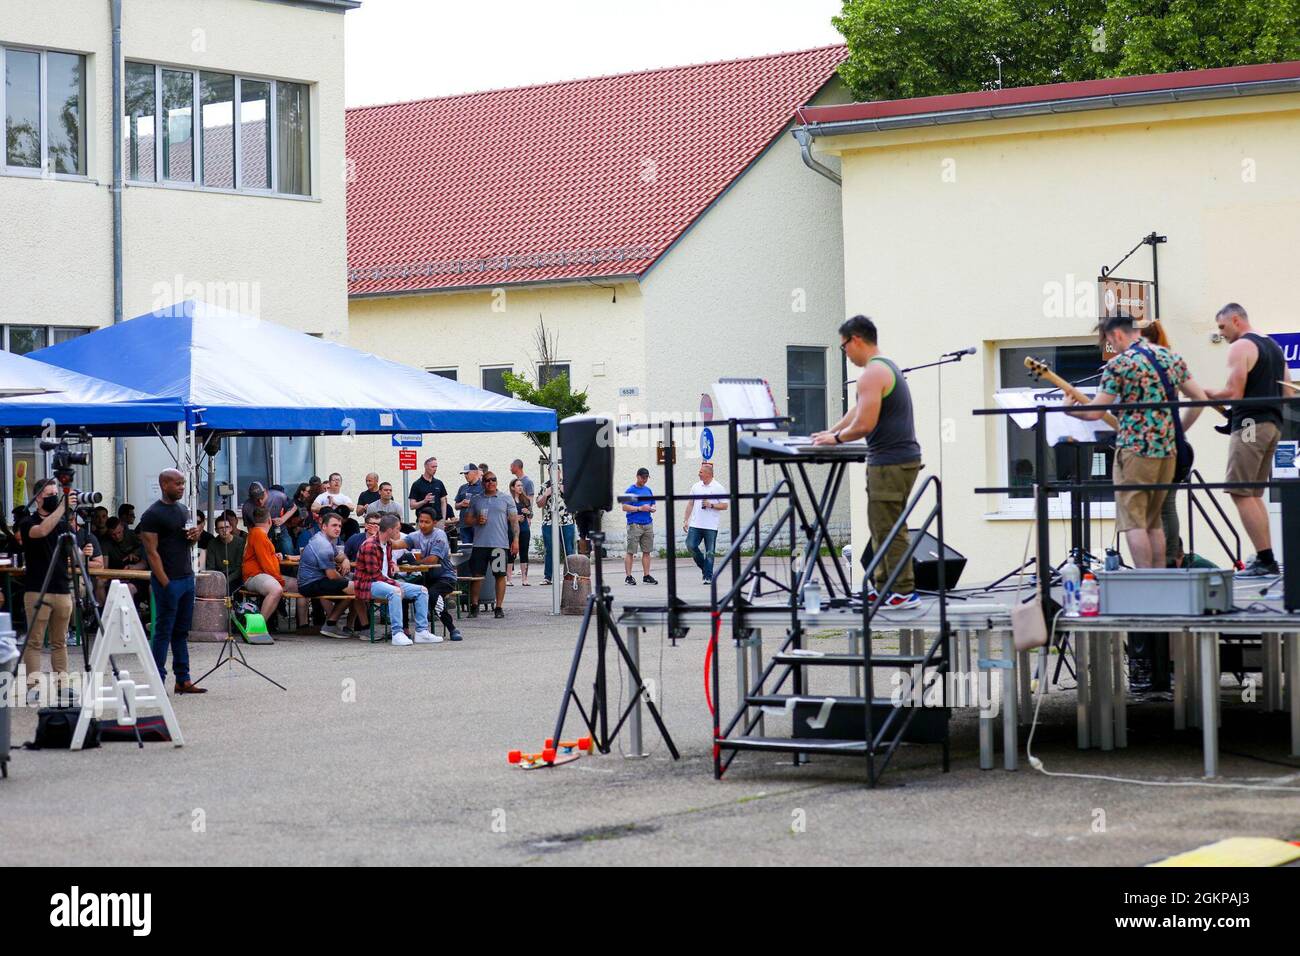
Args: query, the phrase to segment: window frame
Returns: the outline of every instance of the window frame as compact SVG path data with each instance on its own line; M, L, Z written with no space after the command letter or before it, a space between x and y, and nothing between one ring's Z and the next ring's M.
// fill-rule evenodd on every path
M154 134L155 176L154 180L125 178L123 182L132 187L175 189L229 195L249 195L303 201L319 201L316 153L316 133L315 84L311 81L269 76L213 67L196 67L128 58L124 63L153 67L155 72L154 95L155 130ZM202 183L203 146L202 142L200 77L202 73L228 75L234 78L233 118L234 128L234 187L209 186ZM311 180L308 194L279 192L277 105L278 86L282 83L290 83L305 87L310 108L307 125L307 147ZM194 181L167 180L162 177L162 73L165 69L170 72L189 72L192 81L191 104L194 169ZM269 85L267 111L270 188L245 186L242 150L243 84L245 80Z
M805 391L813 391L816 386L803 384L793 385L789 377L789 361L792 352L811 354L816 353L820 355L823 374L821 385L823 415L827 428L832 422L830 411L830 387L831 377L827 369L828 349L824 346L809 346L793 344L786 344L786 408L788 413L793 412L793 403L791 399L791 391L795 388ZM791 435L805 434L793 420L789 426ZM808 429L806 433L810 435L814 429Z
M514 368L512 364L492 364L479 366L480 372L480 388L485 391L500 395L504 397L513 397L508 391L504 393L495 391L488 389L484 383L484 373L490 371L502 371L513 374Z
M0 174L24 178L47 179L76 182L94 182L89 172L93 165L91 130L93 126L93 98L90 72L91 54L77 50L54 47L39 47L18 43L0 43L0 120L7 120L6 85L4 81L8 51L36 54L38 58L38 79L39 85L38 108L38 135L40 142L40 162L36 168L9 165L7 151L0 157ZM85 170L79 173L57 173L50 169L49 142L46 130L48 118L48 79L47 56L50 52L81 57L83 92L81 123L82 150L85 160Z
M993 349L994 393L1003 390L1001 357L1004 350L1026 350L1085 346L1096 347L1096 338L1070 337L1057 339L1008 340L996 342ZM1011 480L1008 449L1009 429L1017 427L1006 414L989 417L995 418L996 469L995 484L1000 487L1011 487ZM988 520L1034 520L1037 514L1035 497L1014 498L1004 492L997 495L997 510L983 515ZM1072 492L1060 490L1055 498L1048 498L1049 518L1053 520L1068 520L1071 516ZM1113 520L1115 516L1115 501L1094 501L1089 504L1092 520ZM995 404L990 394L990 405Z
M572 390L573 378L572 373L573 363L570 361L556 361L548 364L537 362L535 371L537 384L540 389L552 379L548 378L543 381L543 369L564 369L563 373L568 376L570 387Z
M458 372L459 374L459 367L426 367L426 372L452 381L459 382ZM450 375L444 374L450 372Z

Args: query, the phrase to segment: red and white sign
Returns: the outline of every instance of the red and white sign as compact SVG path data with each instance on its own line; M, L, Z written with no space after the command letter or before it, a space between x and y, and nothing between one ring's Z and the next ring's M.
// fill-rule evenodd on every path
M416 449L399 449L398 462L399 471L413 471L418 469L417 460L417 453Z

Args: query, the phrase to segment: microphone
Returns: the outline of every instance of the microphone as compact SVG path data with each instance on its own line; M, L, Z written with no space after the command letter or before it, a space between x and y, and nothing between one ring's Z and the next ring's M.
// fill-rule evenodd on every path
M968 347L968 348L944 354L942 357L948 358L949 357L960 359L962 357L966 355L972 355L976 353L977 349L974 347Z

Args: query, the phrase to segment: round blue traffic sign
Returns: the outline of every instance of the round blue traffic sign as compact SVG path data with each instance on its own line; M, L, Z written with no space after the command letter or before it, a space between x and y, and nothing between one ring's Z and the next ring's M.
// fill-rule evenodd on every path
M710 428L705 428L701 430L700 441L700 451L703 459L707 461L712 458L714 451L714 438Z

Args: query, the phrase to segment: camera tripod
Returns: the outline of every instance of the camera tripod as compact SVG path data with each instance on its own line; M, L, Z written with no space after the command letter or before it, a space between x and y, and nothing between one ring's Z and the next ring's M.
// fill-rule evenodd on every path
M286 687L248 663L244 654L233 634L232 615L232 601L229 591L229 583L227 578L226 596L224 600L226 611L227 635L219 651L218 657L214 665L194 682L196 686L224 665L231 664L239 664L263 679L281 689L287 691Z
M639 670L620 634L612 615L612 595L603 582L602 559L605 534L595 529L586 536L590 543L593 560L593 587L588 597L552 740L561 741L570 700L575 704L597 749L606 755L626 720L644 696L646 706L673 758L679 759L680 755L655 705L646 692L646 687ZM620 655L627 666L632 686L630 700L611 731L609 727L607 673L608 640L612 636ZM578 672L593 617L596 623L596 668L590 710L585 709L575 687ZM599 516L594 524L599 528Z
M60 561L66 561L70 573L74 612L83 624L82 650L86 673L90 670L90 646L96 633L102 630L102 621L94 595L94 588L86 566L84 556L77 544L76 535L67 524L67 518L62 518L56 528L63 525L66 529L59 532L54 555L48 565L41 589L32 610L19 657L20 662L33 633L34 626L42 608L46 606L46 599L55 569ZM143 740L137 723L134 729L138 746L143 747ZM110 655L109 660L115 679L120 676L116 663ZM56 692L55 704L61 706L61 694ZM77 701L76 706L80 707L81 702Z

